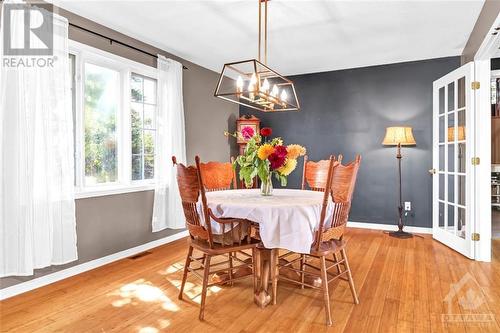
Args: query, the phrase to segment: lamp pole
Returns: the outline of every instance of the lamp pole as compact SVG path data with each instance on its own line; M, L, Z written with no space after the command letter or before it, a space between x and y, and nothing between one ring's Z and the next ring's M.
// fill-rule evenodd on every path
M397 143L397 153L396 157L398 161L398 165L399 195L399 203L398 210L399 214L398 227L398 231L390 232L389 235L393 237L402 238L409 238L413 237L413 235L404 231L403 230L403 214L402 191L402 184L401 161L402 157L401 150L401 143Z

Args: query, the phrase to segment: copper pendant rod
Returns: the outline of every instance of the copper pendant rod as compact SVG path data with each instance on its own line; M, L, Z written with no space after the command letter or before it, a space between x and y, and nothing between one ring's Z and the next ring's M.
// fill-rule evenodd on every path
M265 12L264 31L264 62L267 66L267 26L268 18L267 14L268 12L267 10L268 0L264 0L265 8Z
M258 31L259 36L258 39L258 60L262 62L262 56L261 58L262 52L262 17L262 3L264 3L264 38L264 52L263 56L264 60L263 63L267 65L267 28L268 14L267 16L268 11L267 8L268 0L258 0L259 5L259 9L258 24L259 24Z
M257 0L259 5L258 8L259 9L258 22L259 27L258 28L258 60L261 61L261 24L261 0Z

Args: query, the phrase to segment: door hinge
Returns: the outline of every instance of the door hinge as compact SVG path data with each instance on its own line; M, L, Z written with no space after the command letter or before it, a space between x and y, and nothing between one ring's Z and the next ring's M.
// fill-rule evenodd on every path
M480 89L480 82L478 81L472 81L471 84L472 90L475 90Z
M472 239L472 241L480 241L480 234L478 233L472 233L471 237Z
M479 165L480 163L480 158L478 157L473 157L471 160L472 165L475 166Z

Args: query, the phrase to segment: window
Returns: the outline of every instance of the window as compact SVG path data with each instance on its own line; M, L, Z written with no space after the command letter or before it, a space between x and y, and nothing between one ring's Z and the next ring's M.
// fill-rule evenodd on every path
M75 142L75 182L77 189L77 197L85 197L150 189L154 178L154 167L156 128L157 94L156 68L143 65L76 42L71 42L70 69L72 79L72 108L74 116Z
M132 171L131 176L133 180L153 179L154 175L154 160L156 128L155 124L156 108L156 80L152 79L133 73L130 80L131 94L131 129L132 151Z
M102 183L117 182L118 165L117 148L117 115L119 107L120 95L120 73L114 70L89 63L85 63L84 70L84 140L85 174L84 185L94 185Z

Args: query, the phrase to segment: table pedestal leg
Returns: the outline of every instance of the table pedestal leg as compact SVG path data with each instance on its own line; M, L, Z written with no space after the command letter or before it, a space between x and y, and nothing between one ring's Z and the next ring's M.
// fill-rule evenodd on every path
M269 286L269 281L270 273L272 262L272 249L258 248L258 263L260 267L257 270L258 274L259 282L257 290L254 296L254 302L262 308L266 307L271 301L271 297L268 292Z

